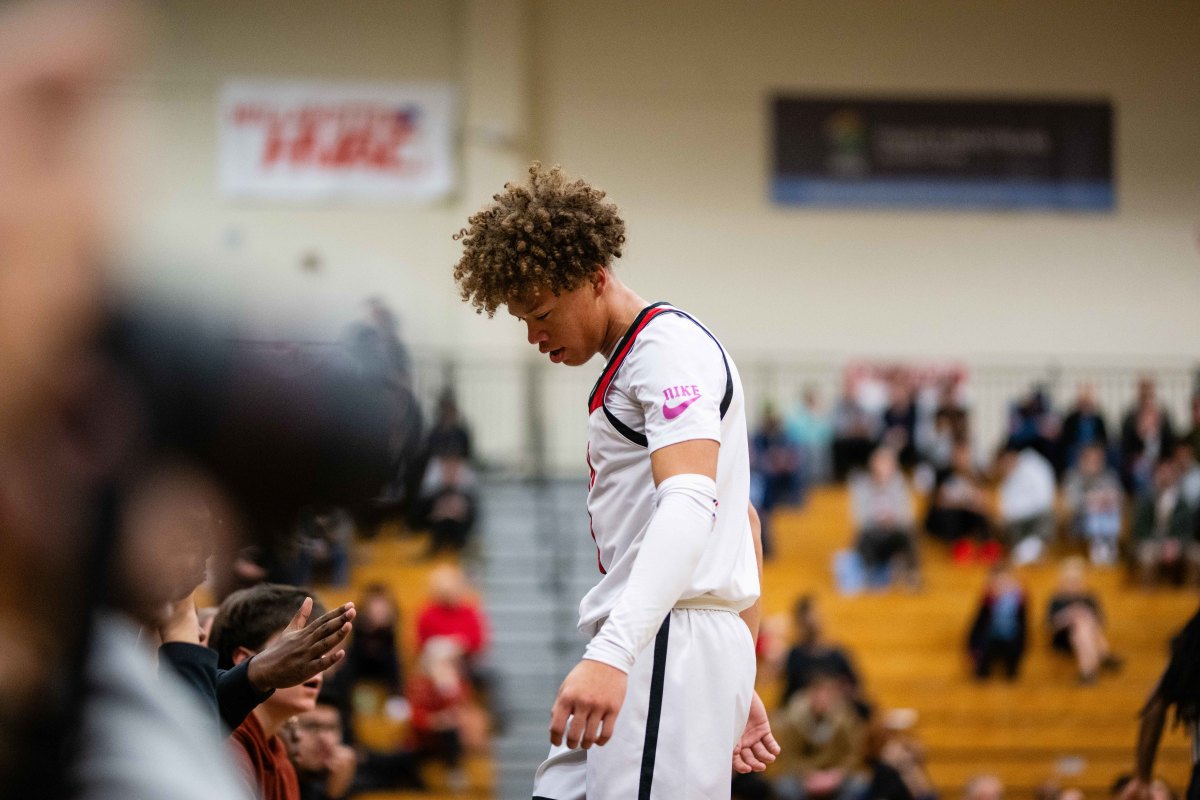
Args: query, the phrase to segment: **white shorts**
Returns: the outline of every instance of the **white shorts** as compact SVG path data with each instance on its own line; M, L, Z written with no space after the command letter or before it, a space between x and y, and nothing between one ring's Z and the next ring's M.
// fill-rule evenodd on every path
M554 746L536 774L532 797L539 800L729 800L732 752L745 727L753 694L756 665L753 642L746 624L733 611L676 608L669 614L654 641L638 656L629 675L627 694L609 743L586 750Z

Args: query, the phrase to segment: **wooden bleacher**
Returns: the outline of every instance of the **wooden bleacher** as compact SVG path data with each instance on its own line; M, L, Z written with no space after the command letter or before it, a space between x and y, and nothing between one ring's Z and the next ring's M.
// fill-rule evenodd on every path
M852 651L869 693L882 709L911 708L919 714L915 734L927 747L930 774L945 797L954 797L971 776L988 771L1000 775L1013 797L1031 797L1033 788L1054 777L1097 798L1104 796L1116 775L1131 770L1138 711L1163 667L1168 640L1197 608L1197 593L1191 589L1146 590L1128 585L1122 569L1093 570L1089 581L1102 597L1111 643L1127 662L1119 675L1104 675L1094 687L1078 686L1072 661L1050 651L1044 625L1045 605L1058 575L1054 562L1020 570L1030 596L1030 645L1020 679L1013 685L998 679L980 685L970 677L963 642L987 573L984 565L954 565L941 545L927 541L922 547L924 586L917 594L901 589L846 598L836 593L832 572L833 554L851 544L850 504L843 488L824 488L813 492L804 509L779 511L774 519L775 556L765 569L764 613L789 615L794 598L807 591L817 595L829 635ZM1185 788L1190 765L1188 738L1179 730L1167 730L1160 750L1159 771L1178 792ZM759 690L770 708L780 689L777 681L762 681Z
M983 565L954 565L939 545L927 541L922 548L924 586L917 594L901 589L852 597L838 596L833 583L832 560L852 540L845 489L825 488L814 491L803 509L778 511L774 521L776 554L765 570L764 613L789 616L793 600L806 591L817 595L829 634L852 651L869 693L881 709L912 708L919 714L914 732L927 748L929 770L943 797L955 798L969 777L986 771L1000 775L1011 798L1032 798L1033 788L1052 778L1084 790L1090 798L1103 798L1116 775L1131 770L1138 709L1163 666L1168 639L1196 608L1197 594L1191 589L1146 590L1128 585L1122 570L1094 570L1089 580L1103 599L1111 642L1127 663L1120 674L1102 676L1097 686L1078 687L1072 662L1050 651L1041 618L1058 571L1053 563L1020 571L1031 596L1031 642L1019 682L1010 685L999 679L981 685L970 678L962 642L987 572ZM358 544L352 588L320 592L329 604L352 599L370 582L390 585L401 606L404 652L414 652L414 612L424 598L427 575L435 564L418 560L425 543L386 532L373 542ZM459 795L445 790L444 778L435 767L428 771L432 791L363 794L367 800L476 800L493 796L493 770L488 756L477 754L467 760L471 789ZM1188 738L1179 730L1167 730L1160 752L1159 771L1177 791L1185 788L1190 763ZM780 689L778 679L760 679L759 691L772 709ZM363 722L369 736L387 738L388 722L368 719Z

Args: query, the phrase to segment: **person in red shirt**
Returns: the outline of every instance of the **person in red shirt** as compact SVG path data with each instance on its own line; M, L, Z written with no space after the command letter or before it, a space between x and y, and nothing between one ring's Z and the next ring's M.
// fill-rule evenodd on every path
M430 599L418 614L418 648L423 651L427 642L433 637L453 637L459 641L470 672L474 673L487 646L488 628L485 614L473 601L469 585L461 569L454 565L443 565L432 571L429 581Z

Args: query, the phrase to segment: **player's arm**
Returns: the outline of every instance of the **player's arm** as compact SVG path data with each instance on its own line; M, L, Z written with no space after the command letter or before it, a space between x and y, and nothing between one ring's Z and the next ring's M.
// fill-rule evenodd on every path
M760 772L765 770L769 764L773 763L780 752L780 747L772 734L768 714L756 690L753 695L748 719L741 738L734 748L732 762L733 770L739 773ZM749 524L754 545L759 578L760 595L753 605L740 613L741 617L749 629L753 640L757 642L761 618L761 588L763 584L763 560L761 540L761 521L755 509L751 503L748 507Z
M686 588L705 550L715 522L716 494L715 476L720 443L714 440L692 439L665 446L651 453L651 468L656 487L655 511L644 535L627 584L608 619L588 646L583 659L563 681L551 713L550 739L557 746L565 737L569 747L606 743L610 737L625 694L628 673L638 655L650 642Z
M752 639L757 643L761 620L761 588L763 584L763 558L761 534L761 521L757 512L753 505L749 503L748 508L749 525L755 552L760 588L760 595L750 607L739 613L741 617L749 629Z

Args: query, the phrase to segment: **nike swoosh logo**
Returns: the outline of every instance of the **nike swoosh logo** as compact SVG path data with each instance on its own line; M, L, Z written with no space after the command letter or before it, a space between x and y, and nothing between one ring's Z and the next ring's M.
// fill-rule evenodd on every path
M677 417L681 414L694 402L700 398L696 397L692 397L675 406L669 406L664 403L663 410L663 415L667 420L671 420Z

